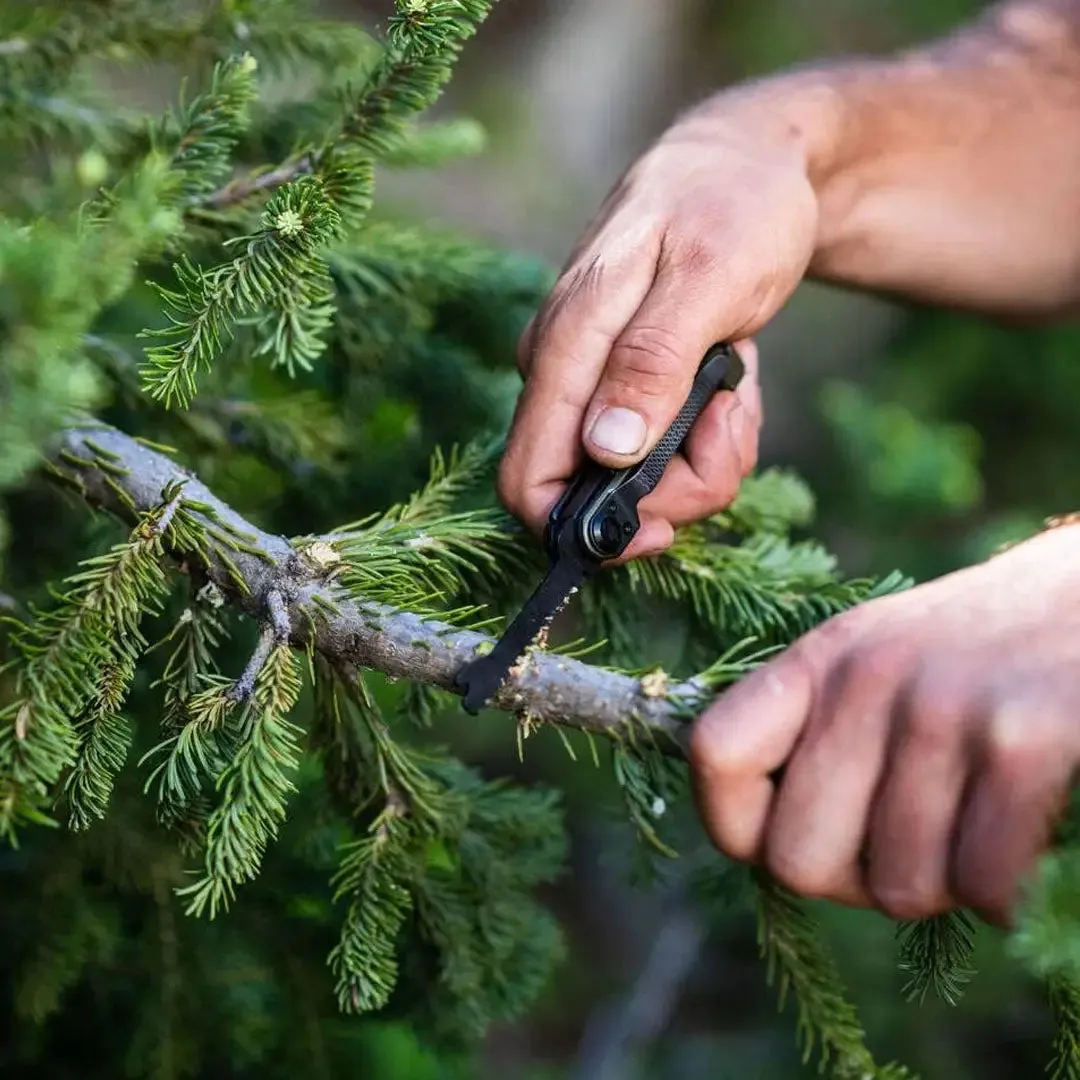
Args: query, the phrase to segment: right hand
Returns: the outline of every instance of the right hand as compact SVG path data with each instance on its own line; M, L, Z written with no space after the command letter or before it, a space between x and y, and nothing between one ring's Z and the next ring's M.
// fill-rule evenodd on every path
M709 516L731 503L740 481L755 465L761 410L756 374L757 352L747 340L777 312L801 280L815 247L818 204L797 144L755 110L741 122L717 105L711 115L698 114L676 125L627 172L578 243L551 294L522 337L518 362L525 381L499 476L499 493L506 507L536 532L587 453L605 466L624 467L640 460L663 434L683 404L705 351L718 340L736 342L748 368L736 395L720 394L700 416L681 455L673 460L658 488L640 505L642 527L624 558L662 551L670 545L676 527Z

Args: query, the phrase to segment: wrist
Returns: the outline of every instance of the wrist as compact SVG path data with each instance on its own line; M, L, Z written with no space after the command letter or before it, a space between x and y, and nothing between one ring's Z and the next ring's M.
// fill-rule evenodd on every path
M1076 136L1075 104L1080 65L1077 0L1066 0L1072 13L1067 18L1048 0L1003 5L939 42L885 58L853 59L735 86L702 103L679 119L659 142L674 146L676 170L699 169L733 190L733 201L782 216L792 208L774 204L786 199L814 213L799 275L919 301L1001 314L1052 315L1075 310L1080 242L1062 226L1080 197L1080 138ZM737 189L746 182L769 193L764 203ZM670 184L672 175L659 168L661 179Z
M815 260L828 257L827 253L844 241L845 227L865 187L862 178L878 141L866 135L873 130L873 116L867 105L900 77L891 61L853 60L828 66L790 72L724 90L687 112L662 138L661 143L684 141L723 146L752 147L754 156L768 155L777 166L796 169L810 186L819 205Z
M788 73L728 88L703 101L683 115L661 139L661 143L684 140L709 143L752 142L798 168L816 189L836 169L843 140L846 106L839 67Z

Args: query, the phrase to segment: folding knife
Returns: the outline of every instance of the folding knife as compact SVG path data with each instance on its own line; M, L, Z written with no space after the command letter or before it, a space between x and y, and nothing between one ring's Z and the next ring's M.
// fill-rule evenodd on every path
M681 448L694 422L717 391L734 391L744 373L744 365L735 350L728 343L710 347L699 368L688 397L670 428L641 462L627 468L611 469L591 461L578 473L551 512L543 540L550 564L548 573L492 650L465 666L455 677L455 686L463 695L463 707L474 715L490 701L511 670L578 588L607 562L623 553L639 530L638 502L655 489L670 461Z

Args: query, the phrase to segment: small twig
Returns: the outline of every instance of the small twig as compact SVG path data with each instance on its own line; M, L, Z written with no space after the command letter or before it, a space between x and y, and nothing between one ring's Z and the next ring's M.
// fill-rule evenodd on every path
M238 704L249 699L253 693L259 675L277 644L277 635L272 627L265 627L260 634L255 648L242 673L228 692L227 697Z
M255 670L256 657L286 636L293 647L313 647L333 665L357 665L455 692L454 681L459 670L494 644L489 636L378 603L356 599L297 553L288 539L263 532L222 501L199 480L167 456L108 426L95 425L65 430L59 439L53 461L60 473L78 480L86 499L126 521L159 505L162 490L183 481L186 506L207 507L205 514L185 510L202 523L246 538L243 546L228 551L212 546L205 564L205 577L235 609L263 622L269 611L273 625L240 680ZM703 701L703 688L693 680L670 685L666 697L644 694L640 680L539 649L513 671L490 703L493 708L610 737L643 739L669 754L684 754L688 729L683 717ZM114 471L108 472L96 464L90 444L107 453ZM194 552L175 551L176 559L199 560Z
M198 206L205 209L222 209L239 204L261 192L274 190L312 172L314 168L314 161L310 154L291 162L287 162L268 172L236 178L213 193L199 200Z
M167 533L174 517L182 503L184 496L183 488L181 485L174 496L164 508L160 516L154 524L154 530L158 535L163 536Z
M377 837L381 840L386 840L390 834L389 818L401 817L406 815L409 809L407 797L395 783L391 781L387 784L385 805L381 815L382 819L376 830Z
M284 598L279 590L271 589L267 596L267 605L270 616L271 625L274 635L276 644L283 645L289 642L291 634L291 625L288 611L286 607Z
M256 647L243 671L229 692L228 697L235 702L240 703L247 700L253 694L258 677L274 649L288 643L291 635L291 627L289 617L282 594L278 589L269 589L266 598L266 605L270 615L270 622L261 632Z

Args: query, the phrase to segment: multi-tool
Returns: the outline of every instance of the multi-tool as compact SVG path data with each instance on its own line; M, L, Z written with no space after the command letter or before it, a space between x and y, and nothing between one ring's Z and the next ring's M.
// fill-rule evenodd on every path
M731 345L717 344L708 350L699 368L688 397L670 428L652 449L638 464L615 470L591 461L577 474L550 513L543 541L550 563L548 573L491 651L465 666L456 676L455 685L463 695L463 707L474 715L490 701L511 670L585 580L624 552L640 528L638 502L655 489L672 457L680 450L694 422L717 391L734 391L744 373L742 361Z

